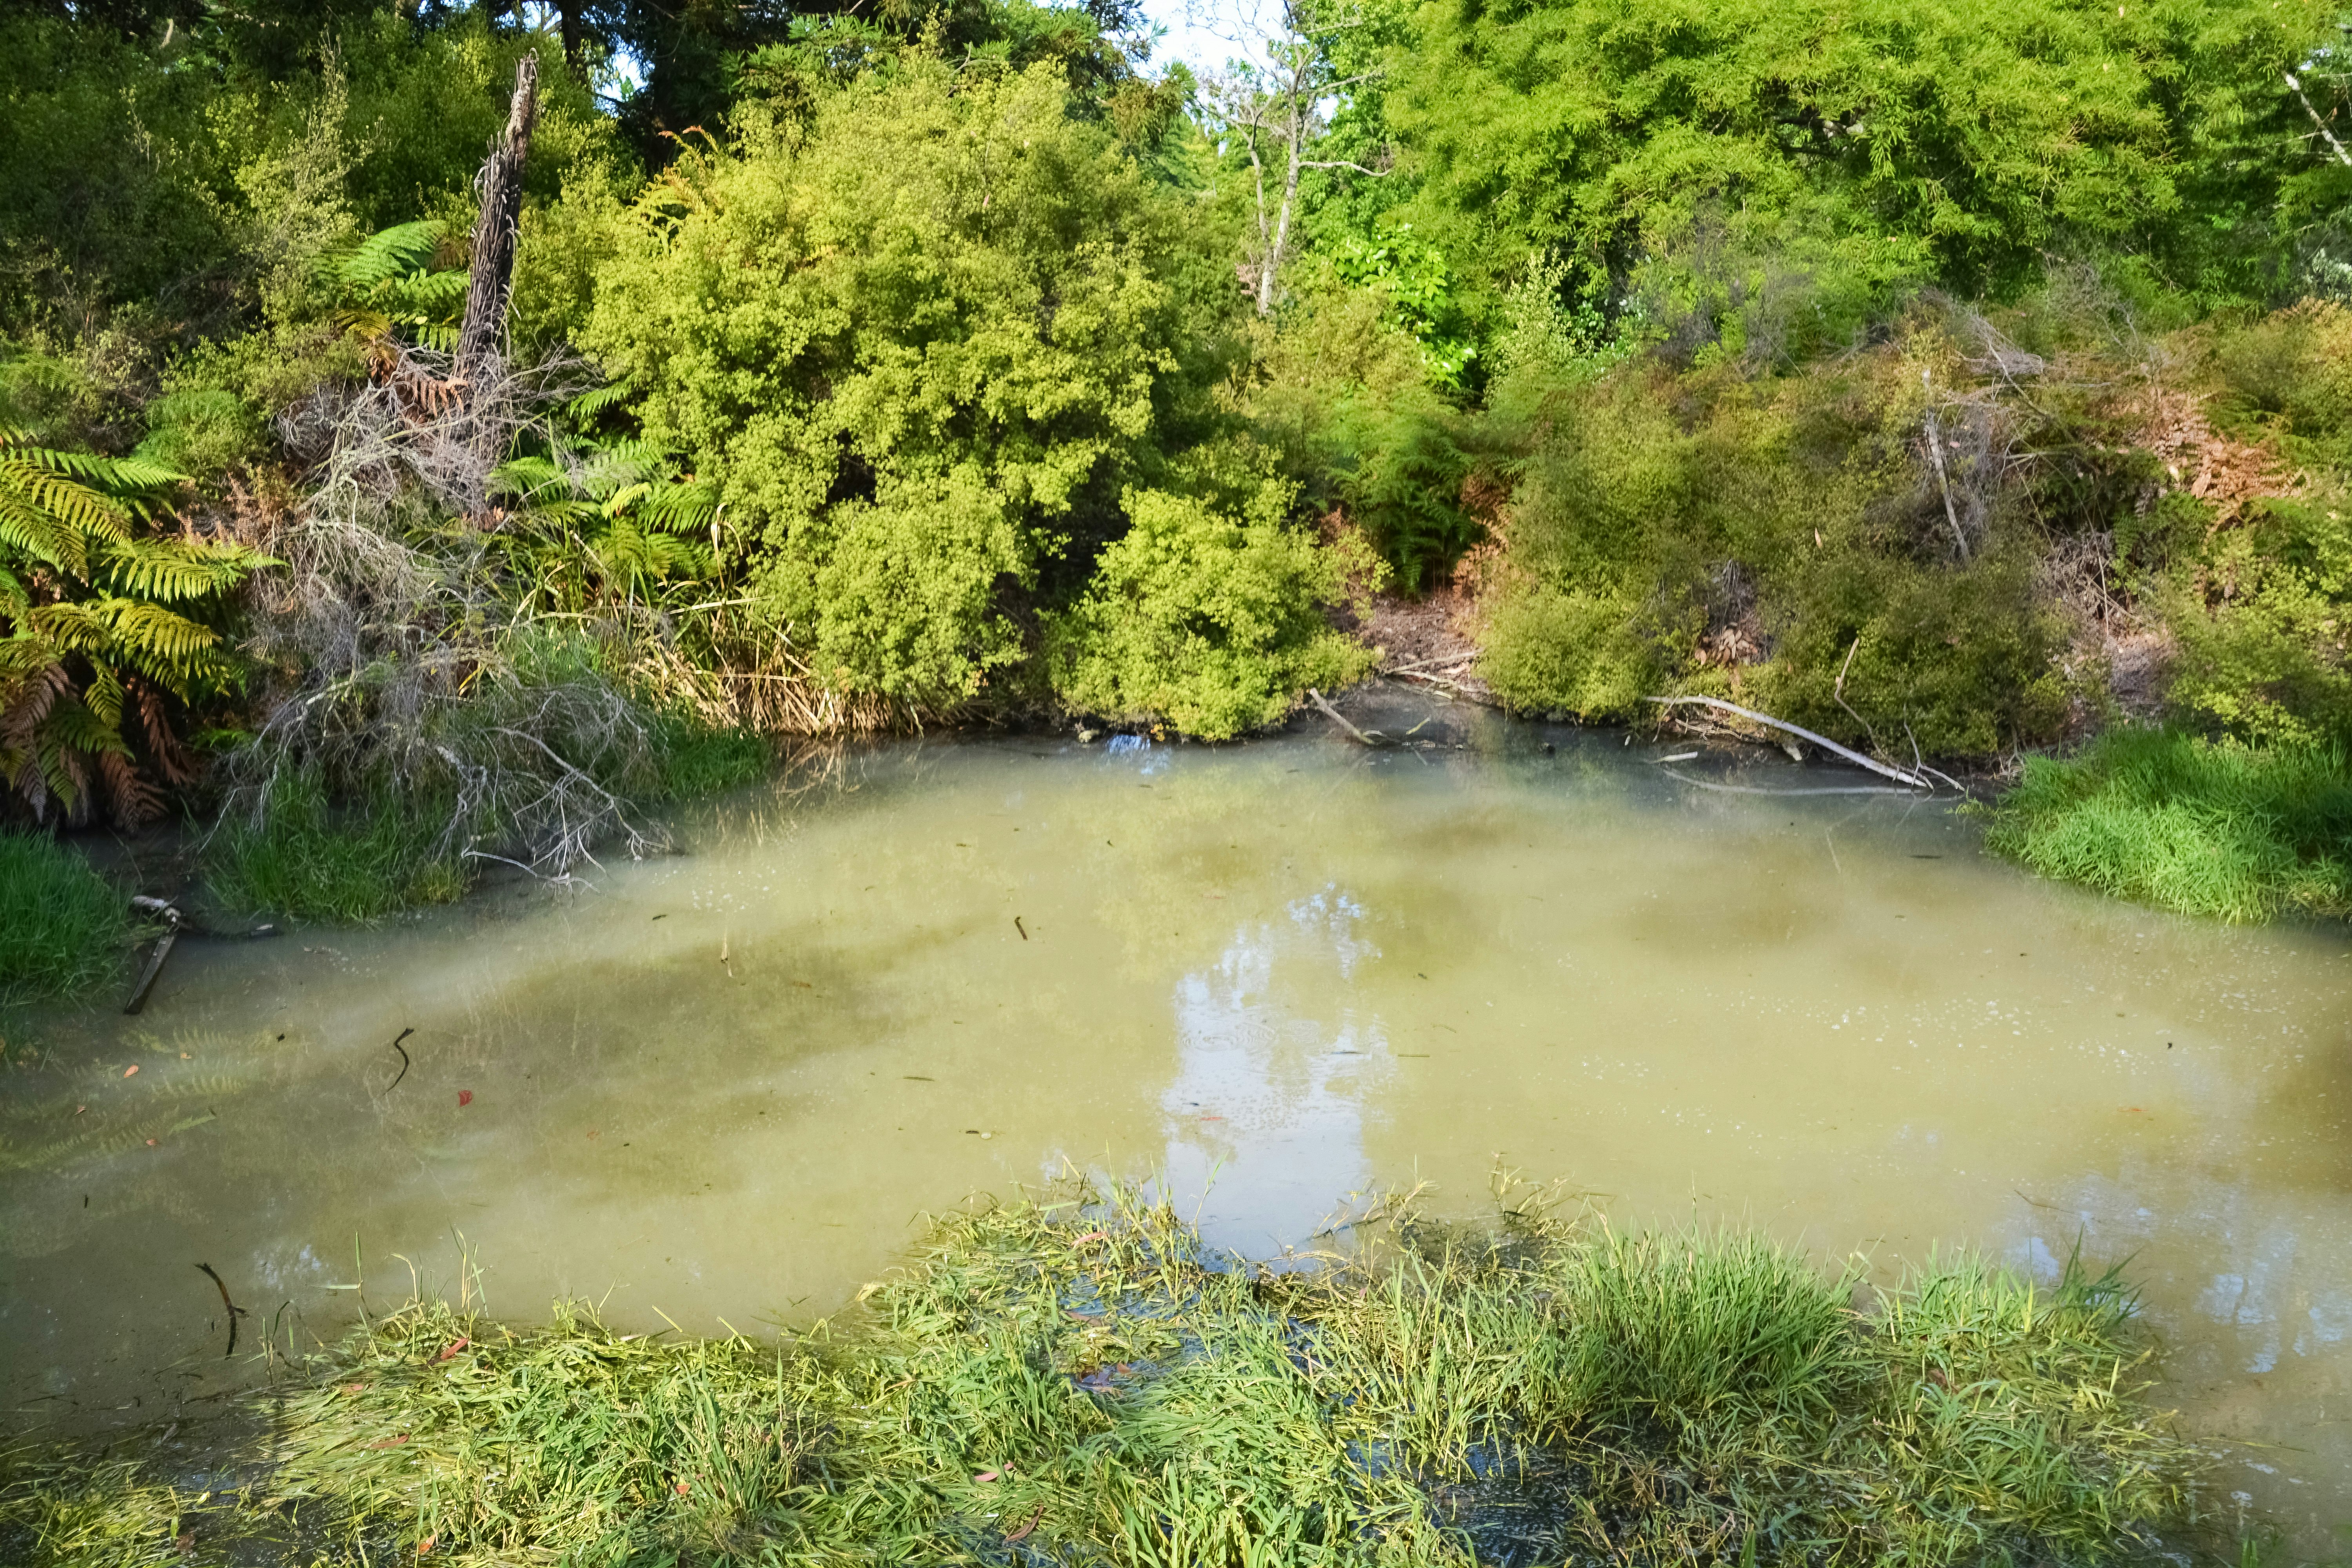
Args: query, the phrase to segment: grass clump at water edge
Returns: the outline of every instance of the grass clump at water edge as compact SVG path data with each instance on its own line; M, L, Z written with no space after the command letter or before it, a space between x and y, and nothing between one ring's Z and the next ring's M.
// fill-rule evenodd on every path
M213 892L231 907L338 922L362 922L410 908L453 901L466 893L478 861L466 830L499 826L473 821L457 810L455 789L377 787L341 802L315 767L287 769L254 807L226 814L208 843L206 862ZM646 721L644 754L615 786L629 788L632 806L663 805L740 786L765 775L774 764L774 750L765 739L747 731L715 729L663 713ZM513 851L496 858L530 858L530 848L493 839L498 847Z
M2352 771L2340 746L2260 748L2166 731L2125 729L2107 732L2073 759L2028 758L2021 781L1996 805L1988 843L2041 874L2167 909L2243 923L2291 914L2352 916Z
M43 836L0 829L0 1006L47 996L68 995L105 982L119 969L131 928L126 900L74 851Z
M2135 1554L2184 1508L2189 1452L2139 1404L2128 1294L2076 1268L2044 1290L1967 1257L1931 1262L1852 1311L1852 1286L1759 1239L1696 1231L1634 1237L1557 1222L1524 1204L1497 1234L1434 1226L1391 1210L1377 1242L1300 1271L1261 1270L1213 1252L1170 1210L1116 1194L975 1208L943 1220L913 1266L867 1289L855 1314L774 1345L616 1334L583 1306L561 1306L546 1327L510 1330L434 1300L376 1319L268 1405L268 1480L191 1523L198 1557L290 1500L354 1562L417 1554L457 1563L876 1562L1386 1564L1493 1562L2086 1563ZM32 1563L76 1563L50 1521L92 1529L51 1464L0 1492L0 1532L30 1543ZM89 1481L161 1520L173 1497L97 1469Z

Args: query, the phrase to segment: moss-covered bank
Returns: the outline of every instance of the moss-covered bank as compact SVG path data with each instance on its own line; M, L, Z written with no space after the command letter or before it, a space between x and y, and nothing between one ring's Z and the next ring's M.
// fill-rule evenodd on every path
M118 1444L109 1456L18 1455L0 1502L0 1545L28 1564L234 1560L270 1538L340 1561L700 1563L1442 1563L1517 1562L2088 1563L2139 1554L2188 1510L2191 1452L2138 1398L2147 1370L2124 1287L2077 1268L2042 1289L1965 1256L1915 1269L1855 1310L1855 1285L1749 1236L1696 1232L1635 1236L1556 1220L1522 1193L1494 1228L1469 1233L1390 1211L1353 1231L1378 1238L1310 1269L1256 1268L1214 1253L1168 1208L1089 1195L974 1208L942 1220L912 1266L867 1289L851 1318L773 1344L614 1333L584 1306L560 1307L547 1327L513 1331L432 1300L377 1319L267 1401L243 1489L196 1497Z

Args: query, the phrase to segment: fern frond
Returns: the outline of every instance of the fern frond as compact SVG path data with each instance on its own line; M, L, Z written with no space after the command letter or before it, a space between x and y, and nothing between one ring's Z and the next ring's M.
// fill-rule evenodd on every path
M388 309L397 313L437 321L454 316L463 306L471 279L465 271L452 270L422 274L390 281L378 288L377 296Z
M606 518L618 518L626 511L632 504L651 493L653 488L643 480L628 484L615 492L602 504L601 511Z
M91 712L110 730L119 733L124 704L124 689L120 680L106 663L98 663L91 679L82 693L82 700Z
M105 601L53 603L32 607L21 618L25 632L47 645L58 658L68 653L97 653L107 649L112 636L111 617L105 612Z
M87 554L80 538L68 539L68 531L106 539L127 538L130 517L116 500L52 466L47 459L79 455L51 453L35 448L11 447L0 449L0 517L14 526L12 542L57 566L80 574Z
M98 753L99 771L118 819L130 824L144 823L163 815L164 805L161 792L140 773L126 750L122 752L104 751Z
M674 482L653 492L642 512L650 525L676 534L706 533L718 515L718 487L709 480Z
M108 575L119 592L167 602L182 601L232 588L255 571L281 563L273 558L231 541L191 541L173 539L123 541L109 545L103 558Z
M334 264L336 280L352 289L365 289L430 269L447 230L440 220L428 219L392 226L362 239L355 248Z
M585 421L622 402L627 395L628 388L620 383L591 389L562 405L562 413L569 419Z
M107 721L79 698L70 698L56 704L40 728L37 740L42 751L128 753L129 749L117 726ZM78 769L67 768L64 772L78 784L82 782Z
M11 550L51 567L80 575L86 568L86 542L83 531L69 525L6 487L5 475L0 475L0 549Z
M493 469L488 478L489 493L533 500L551 494L568 497L572 487L571 476L558 463L545 457L529 454L513 458Z

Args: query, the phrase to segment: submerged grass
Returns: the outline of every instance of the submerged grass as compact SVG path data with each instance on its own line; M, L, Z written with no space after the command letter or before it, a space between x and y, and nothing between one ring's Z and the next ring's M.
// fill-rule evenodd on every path
M2341 747L2257 748L2165 731L2126 729L2108 732L2072 759L2029 758L2021 780L1996 806L1988 843L2039 873L2160 907L2242 923L2292 914L2352 916L2352 770Z
M47 996L68 995L104 982L120 969L130 929L126 900L97 873L80 855L46 837L0 829L0 1006Z
M1391 1212L1384 1241L1297 1271L1255 1268L1211 1252L1170 1209L1117 1194L982 1207L943 1219L912 1266L866 1289L853 1318L772 1343L616 1334L584 1306L561 1306L546 1327L510 1330L436 1300L417 1300L362 1329L268 1407L268 1482L192 1527L193 1558L232 1551L240 1526L300 1510L335 1560L496 1563L945 1563L1154 1564L1465 1564L1475 1562L2093 1563L2141 1553L2186 1507L2189 1451L2141 1405L2127 1293L2075 1268L2045 1290L1964 1256L1936 1260L1852 1310L1852 1287L1754 1237L1693 1231L1626 1237L1521 1207L1499 1235L1435 1227ZM121 1469L90 1468L80 1500L53 1462L0 1489L0 1525L37 1565L120 1561L95 1519L112 1509L153 1555L185 1510L169 1489Z

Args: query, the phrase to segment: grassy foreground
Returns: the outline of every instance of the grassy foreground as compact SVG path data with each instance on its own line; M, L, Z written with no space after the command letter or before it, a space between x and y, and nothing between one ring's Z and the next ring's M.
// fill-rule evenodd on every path
M1968 1257L1936 1261L1853 1310L1853 1284L1748 1236L1693 1232L1627 1237L1520 1202L1496 1232L1454 1231L1391 1214L1356 1253L1300 1272L1261 1269L1211 1252L1171 1211L1117 1195L980 1207L941 1220L912 1266L866 1289L854 1318L774 1343L615 1334L576 1304L540 1329L508 1329L432 1300L377 1319L262 1405L243 1489L201 1498L123 1458L20 1455L0 1494L0 1554L37 1565L232 1561L300 1520L300 1560L484 1563L960 1563L1391 1564L1487 1562L2086 1563L2130 1555L2185 1510L2190 1452L2142 1406L2128 1292L2075 1268L2043 1290ZM216 1455L203 1470L215 1488L241 1461Z
M2248 922L2291 913L2327 916L2352 915L2352 772L2340 747L2258 748L2164 731L2124 729L2107 732L2074 759L2029 758L2021 782L1998 805L1987 842L2042 875L2083 883L2104 892L2188 913Z
M44 996L69 994L102 982L121 966L130 929L126 900L77 853L42 836L0 829L0 1006Z

